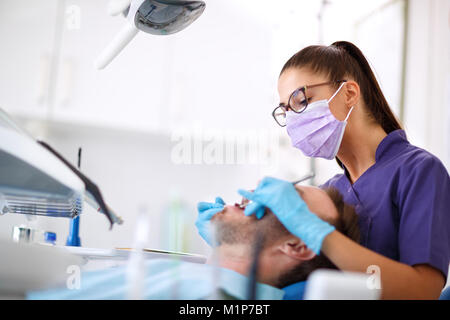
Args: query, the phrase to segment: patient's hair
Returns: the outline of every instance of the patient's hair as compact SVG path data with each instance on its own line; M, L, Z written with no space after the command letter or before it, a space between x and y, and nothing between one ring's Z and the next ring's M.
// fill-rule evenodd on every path
M334 226L340 232L356 242L360 242L360 234L358 222L358 217L353 207L345 203L342 196L336 188L326 188L325 191L333 202L337 210L338 214L337 219L323 219ZM279 279L278 287L284 287L290 284L306 280L310 273L320 268L334 269L338 269L322 252L311 260L302 262ZM288 234L289 232L281 224L273 213L272 215L278 223L277 229L281 226Z

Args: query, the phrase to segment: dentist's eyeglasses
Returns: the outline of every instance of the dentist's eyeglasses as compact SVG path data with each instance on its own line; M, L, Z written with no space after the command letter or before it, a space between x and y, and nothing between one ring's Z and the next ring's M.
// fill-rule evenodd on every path
M306 94L308 89L325 85L328 85L336 83L346 82L348 80L340 80L338 81L334 81L312 85L306 85L299 88L294 91L290 96L287 105L280 103L280 105L273 110L272 115L279 126L280 124L281 128L286 126L286 111L292 111L296 113L301 113L305 111L307 107L309 102Z

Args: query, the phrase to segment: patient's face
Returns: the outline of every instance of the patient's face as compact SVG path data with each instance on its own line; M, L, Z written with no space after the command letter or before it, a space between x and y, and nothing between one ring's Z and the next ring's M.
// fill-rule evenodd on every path
M216 228L216 233L218 244L234 244L251 243L259 225L263 222L264 218L259 221L254 215L250 216L245 216L244 209L241 209L238 204L233 205L226 205L223 211L216 214L211 220Z
M248 243L252 243L257 231L262 231L267 235L277 236L273 239L278 239L282 240L283 235L287 236L291 235L281 225L276 217L270 211L266 209L266 213L264 217L258 220L254 215L248 216L244 216L244 209L241 209L238 204L225 206L224 210L213 217L212 221L216 227L217 241L221 244L225 243L229 244ZM331 222L336 220L338 216L337 211L332 201L326 193L326 192L316 187L302 186L297 188L299 194L307 205L310 211L316 214L322 219ZM248 202L243 198L242 203Z

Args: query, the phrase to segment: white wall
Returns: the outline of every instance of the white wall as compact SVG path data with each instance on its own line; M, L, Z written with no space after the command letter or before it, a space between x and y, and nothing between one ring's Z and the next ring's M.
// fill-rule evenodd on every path
M405 125L411 142L428 150L440 158L449 170L450 166L450 74L450 24L448 19L450 8L449 0L431 0L427 1L411 0L410 5L409 41L407 65Z

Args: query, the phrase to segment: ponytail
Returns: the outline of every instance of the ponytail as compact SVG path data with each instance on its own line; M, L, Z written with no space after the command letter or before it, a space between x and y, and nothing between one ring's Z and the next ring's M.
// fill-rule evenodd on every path
M402 129L401 125L393 113L385 97L367 60L364 56L360 49L350 42L343 41L333 42L332 46L333 46L344 52L354 60L359 68L356 68L355 72L358 76L352 74L360 85L364 101L373 118L384 130L387 134L398 129Z

